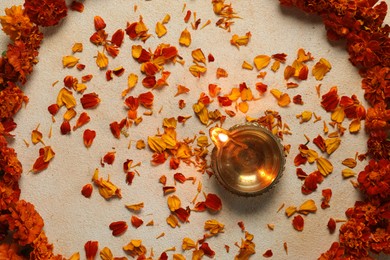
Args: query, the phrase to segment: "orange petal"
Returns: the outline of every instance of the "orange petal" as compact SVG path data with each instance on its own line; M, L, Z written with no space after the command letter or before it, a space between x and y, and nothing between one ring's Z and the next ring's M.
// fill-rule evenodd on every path
M183 45L187 47L190 46L191 42L191 36L190 32L186 29L181 33L179 40L180 45Z
M95 257L97 253L98 247L98 241L89 241L85 243L84 247L86 255L86 259L89 260L93 260Z
M73 128L73 131L76 130L76 129L81 127L86 124L90 121L90 117L89 116L86 112L82 112L76 122L76 124Z
M101 101L97 94L95 92L91 92L93 93L84 94L81 98L80 100L82 105L84 109L87 109L96 107L100 102Z
M92 145L93 141L96 136L96 132L94 130L86 129L83 134L84 145L88 148Z
M259 70L260 70L266 67L267 67L270 62L271 58L269 56L265 55L259 55L254 58L254 63L258 71Z

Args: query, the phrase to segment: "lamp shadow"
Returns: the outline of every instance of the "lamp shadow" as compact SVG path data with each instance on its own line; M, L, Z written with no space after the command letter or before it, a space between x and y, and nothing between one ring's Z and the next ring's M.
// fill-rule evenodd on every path
M261 212L267 212L270 208L270 207L274 208L277 202L278 184L268 191L260 195L252 197L246 197L237 195L232 193L219 184L215 177L211 181L213 188L222 200L223 206L229 208L229 210L238 214L246 215L257 214Z

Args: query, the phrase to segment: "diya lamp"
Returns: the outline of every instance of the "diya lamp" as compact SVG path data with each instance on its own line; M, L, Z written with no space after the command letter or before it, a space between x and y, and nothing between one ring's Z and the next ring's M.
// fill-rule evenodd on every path
M211 165L218 182L229 191L237 195L249 197L250 196L256 196L262 194L270 189L275 185L282 175L284 169L285 161L284 149L279 140L272 132L256 123L247 123L234 126L227 130L217 127L210 128L210 137L215 145L211 157Z

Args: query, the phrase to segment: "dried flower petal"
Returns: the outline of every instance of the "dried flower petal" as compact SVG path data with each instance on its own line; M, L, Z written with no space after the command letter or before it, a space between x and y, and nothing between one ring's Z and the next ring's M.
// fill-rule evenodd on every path
M269 62L270 64L271 57L270 57L266 55L259 55L254 58L254 63L256 67L257 70L260 70L268 66Z
M319 157L316 161L318 170L319 170L322 175L325 176L329 175L333 170L333 166L331 162L325 158L323 157Z
M331 64L326 59L322 58L321 57L320 61L315 64L312 70L312 73L316 80L322 80L325 74L330 71L331 67Z
M181 207L181 202L179 198L175 195L171 195L173 196L169 196L167 200L168 206L171 212L174 212Z
M220 198L215 194L210 193L206 195L205 206L209 209L213 211L218 211L222 209L222 202Z
M343 169L342 171L342 175L344 178L348 178L353 177L357 174L352 170L347 168L345 169Z
M85 243L84 247L86 255L87 260L93 260L95 257L97 253L98 247L98 241L89 241Z
M98 51L96 59L96 63L99 68L102 69L106 68L107 67L109 62L107 56L102 52Z
M182 246L182 250L191 250L196 248L196 244L192 239L185 237L184 239L183 237Z
M131 217L131 224L136 228L140 227L143 223L143 220L134 215Z
M206 60L205 56L203 52L200 48L193 50L191 54L192 54L193 59L198 62L200 62L206 64Z
M88 184L84 185L81 191L82 195L87 198L91 197L92 192L93 190L93 186L91 184Z
M298 231L303 231L304 225L304 220L302 216L301 215L297 215L297 217L296 215L292 221L292 224L295 230L296 229Z
M166 34L167 32L167 30L164 24L160 22L157 22L155 27L155 31L158 37L160 38Z
M110 230L112 230L112 235L115 236L119 236L121 235L127 230L128 226L126 222L127 221L115 221L117 222L112 222L109 226Z
M238 48L240 47L238 46L246 46L248 43L251 37L252 36L250 32L248 32L243 36L239 36L235 34L232 37L230 41L230 43Z
M133 211L137 211L136 212L141 210L144 206L144 203L142 202L140 203L128 205L125 205L126 208Z
M191 42L191 35L187 28L181 33L179 40L180 45L183 45L187 47L190 46Z
M145 246L142 245L142 240L132 240L125 246L123 246L123 250L127 253L134 258L134 257L138 256L145 255L147 251Z
M96 136L96 131L88 129L86 129L83 134L83 138L85 147L89 148L92 144L94 139Z
M81 98L80 100L83 107L85 109L95 108L100 102L101 101L98 95L94 92L91 93L85 94L84 94Z
M64 69L65 67L69 68L74 67L78 62L79 60L80 59L73 56L69 55L70 56L64 56L62 60L63 65Z
M306 201L299 207L298 212L307 215L309 213L313 213L317 211L317 208L315 204L314 200L310 199Z

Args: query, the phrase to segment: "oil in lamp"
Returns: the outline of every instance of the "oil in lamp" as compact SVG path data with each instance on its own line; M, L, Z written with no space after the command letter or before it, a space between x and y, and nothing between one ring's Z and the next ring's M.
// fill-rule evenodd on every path
M217 179L220 184L229 191L240 196L257 196L271 189L281 176L284 170L285 160L284 150L278 138L272 134L272 132L256 123L246 123L233 126L228 130L217 127L210 128L210 136L215 146L212 152L211 159L211 165Z

